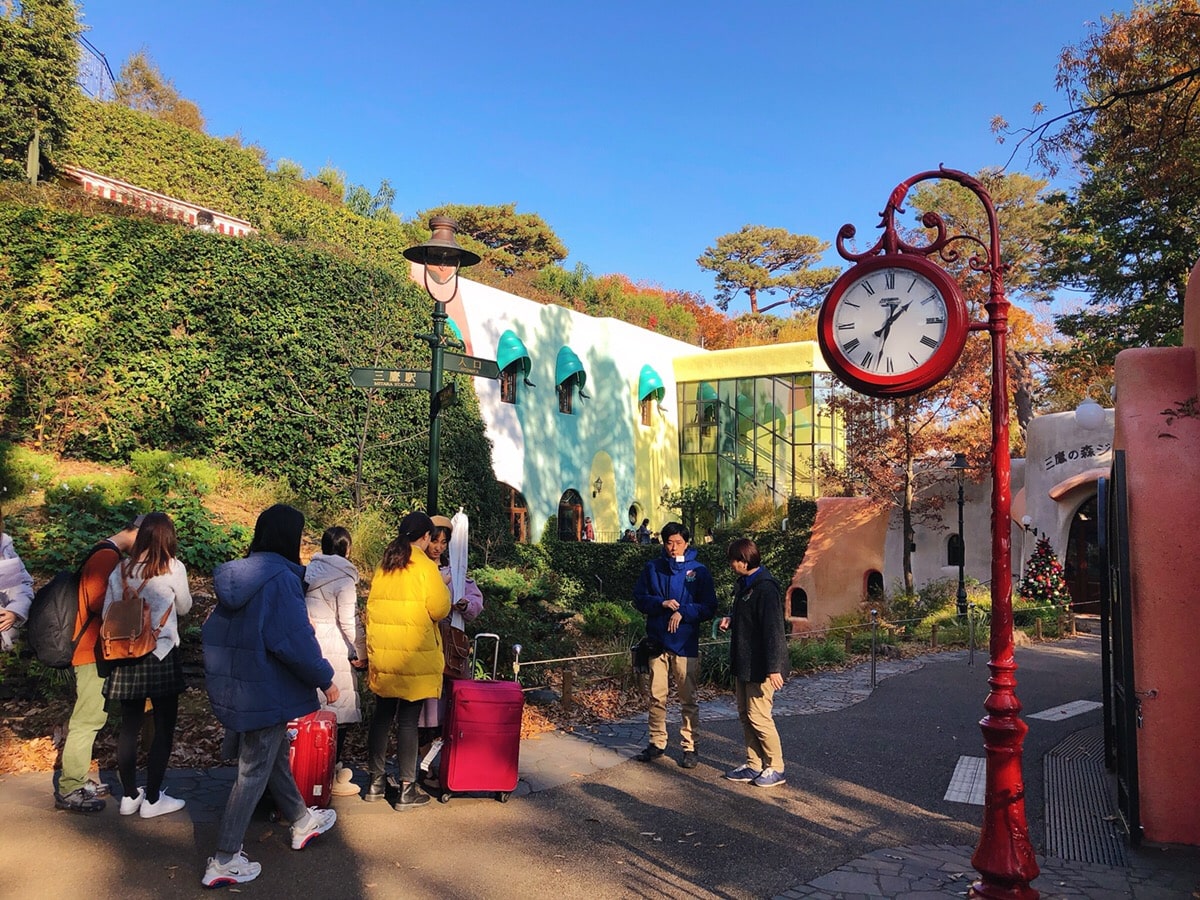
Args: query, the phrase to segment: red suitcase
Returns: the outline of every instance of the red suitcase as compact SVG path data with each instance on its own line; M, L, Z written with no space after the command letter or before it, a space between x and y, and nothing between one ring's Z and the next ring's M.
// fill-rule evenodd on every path
M289 762L298 788L307 806L328 807L331 801L331 790L336 762L337 724L335 712L323 710L318 711L288 723L289 751Z
M493 792L499 802L506 802L518 783L518 766L524 693L516 681L452 679L450 684L440 759L439 776L442 789L439 800L446 803L454 792ZM499 636L490 634L476 636L496 639L498 656Z

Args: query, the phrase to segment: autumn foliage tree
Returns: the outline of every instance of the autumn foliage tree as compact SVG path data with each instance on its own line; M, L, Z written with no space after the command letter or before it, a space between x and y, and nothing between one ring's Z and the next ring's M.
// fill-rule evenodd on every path
M1056 317L1057 328L1069 341L1054 354L1058 365L1079 371L1079 382L1110 366L1121 348L1180 343L1183 303L1188 272L1200 253L1200 232L1195 211L1200 207L1200 5L1196 0L1159 0L1136 3L1131 11L1103 18L1081 42L1062 51L1056 83L1067 99L1068 110L1016 131L1000 118L994 126L1003 134L1030 145L1036 158L1051 171L1068 164L1080 170L1079 184L1060 198L1061 227L1048 238L1046 275L1088 296L1086 306Z

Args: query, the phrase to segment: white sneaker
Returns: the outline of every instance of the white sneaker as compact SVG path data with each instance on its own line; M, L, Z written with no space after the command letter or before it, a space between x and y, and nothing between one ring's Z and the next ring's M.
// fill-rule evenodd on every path
M261 864L248 860L243 852L239 850L238 854L226 864L219 864L213 856L208 859L206 869L202 879L202 885L206 887L216 887L224 885L244 883L254 880L261 872Z
M135 795L122 797L120 804L120 814L124 816L129 816L138 812L144 800L144 788L139 788Z
M307 816L293 825L291 829L292 841L292 849L301 851L315 837L328 831L334 824L336 820L336 812L332 809L320 809L316 807L309 807Z
M165 791L161 791L158 801L153 803L143 799L140 806L140 817L145 818L152 818L172 813L182 809L186 804L184 800L168 796Z

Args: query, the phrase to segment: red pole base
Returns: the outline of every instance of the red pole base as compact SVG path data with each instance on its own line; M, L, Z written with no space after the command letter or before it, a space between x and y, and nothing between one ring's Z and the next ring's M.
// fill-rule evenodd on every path
M1025 790L1022 773L1022 745L1028 726L1019 718L1020 704L1015 695L1014 663L992 663L991 692L984 705L989 714L980 722L987 757L984 819L979 843L971 862L982 878L972 886L970 896L1008 900L1035 900L1041 895L1029 885L1040 873L1028 833L1024 802Z

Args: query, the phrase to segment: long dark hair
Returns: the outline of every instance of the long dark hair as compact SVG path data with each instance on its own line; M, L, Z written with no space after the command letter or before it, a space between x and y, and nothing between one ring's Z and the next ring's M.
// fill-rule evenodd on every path
M169 516L161 512L152 512L145 516L139 528L128 559L123 564L123 573L128 576L134 565L141 565L143 579L148 579L169 572L170 562L177 554L178 546L176 530Z
M413 543L432 531L433 523L429 516L423 512L418 511L407 514L400 523L398 535L385 549L381 565L382 572L387 573L405 568L411 560Z
M321 549L323 554L328 556L333 555L344 557L348 557L352 542L351 535L347 529L341 526L332 526L323 533L321 541Z

